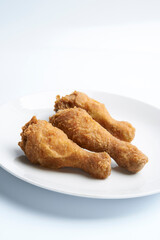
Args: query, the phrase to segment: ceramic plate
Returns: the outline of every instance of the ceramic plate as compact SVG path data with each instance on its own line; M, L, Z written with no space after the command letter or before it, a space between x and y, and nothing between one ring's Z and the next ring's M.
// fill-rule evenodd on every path
M53 113L53 107L56 95L58 94L63 95L69 94L71 92L61 92L52 92L42 93L24 97L11 103L6 104L0 107L0 147L0 166L15 176L25 181L46 189L72 195L94 198L114 199L138 197L149 195L160 192L160 165L159 154L160 132L160 110L139 101L116 95L102 92L85 91L89 96L105 104L108 110L115 119L120 120L125 120L131 122L136 129L136 135L133 144L135 145L148 156L149 161L143 169L142 171L136 174L131 174L121 168L112 160L112 171L110 176L104 180L99 180L91 178L89 175L78 169L65 168L60 170L50 170L37 166L31 165L17 144L20 139L21 128L34 114L39 119L47 120Z

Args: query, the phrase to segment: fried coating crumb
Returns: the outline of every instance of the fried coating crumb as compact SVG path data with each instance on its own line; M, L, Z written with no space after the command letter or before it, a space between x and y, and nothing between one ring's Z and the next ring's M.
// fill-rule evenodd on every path
M135 173L141 170L148 161L148 158L135 146L127 142L119 140L113 136L97 122L84 110L80 108L70 108L68 109L60 110L54 115L50 118L50 122L55 126L59 128L65 132L67 136L80 146L87 149L91 151L100 152L106 151L117 163L119 166L124 168L131 172Z
M107 153L103 152L99 153L89 152L81 148L75 143L69 139L65 133L61 130L57 128L52 126L52 124L46 121L39 120L34 116L31 120L22 127L21 140L18 144L24 152L31 163L38 164L45 167L50 168L56 169L60 168L65 167L79 168L90 174L92 176L96 178L103 179L109 176L111 172L111 161L110 157Z
M77 107L81 108L87 111L92 117L92 118L96 121L106 129L114 136L121 140L125 141L130 142L132 141L135 135L135 129L130 123L123 121L118 121L112 118L108 111L107 110L104 104L100 103L97 101L88 97L87 95L81 92L75 91L71 94L63 97L61 99L59 95L57 95L54 108L55 111L66 109L70 108Z

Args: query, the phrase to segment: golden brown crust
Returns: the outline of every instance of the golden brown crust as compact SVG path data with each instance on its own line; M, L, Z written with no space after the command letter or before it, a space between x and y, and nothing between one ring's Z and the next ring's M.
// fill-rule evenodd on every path
M92 151L99 152L105 151L116 161L118 165L124 168L133 173L140 171L147 162L148 158L136 147L128 142L122 141L118 139L113 136L90 116L86 111L80 108L71 108L69 109L61 110L57 112L54 116L50 118L50 122L55 126L63 130L67 135L71 139L75 142L80 146L87 149Z
M37 163L45 167L52 168L73 167L82 169L87 172L91 175L96 178L103 179L110 175L111 169L111 160L108 154L104 152L102 153L95 153L89 152L81 148L76 144L70 140L64 132L57 128L52 126L52 124L42 120L38 120L34 116L22 129L21 138L21 142L18 143L21 148L25 153L28 159L33 163Z
M104 104L98 102L93 99L90 98L85 94L81 92L74 91L72 94L64 96L65 97L60 98L59 94L56 99L54 108L56 112L59 110L67 109L69 108L78 107L83 109L87 111L92 117L95 121L96 121L106 129L114 136L121 140L125 141L130 142L132 141L135 135L135 129L130 123L123 121L117 121L111 117L106 108Z

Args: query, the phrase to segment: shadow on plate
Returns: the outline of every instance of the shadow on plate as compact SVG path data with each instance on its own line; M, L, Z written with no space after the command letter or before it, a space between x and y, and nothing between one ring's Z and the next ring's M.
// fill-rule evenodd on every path
M9 204L14 204L24 208L24 210L37 212L39 214L46 215L49 217L54 217L72 219L100 219L104 218L108 219L113 218L119 218L120 216L140 214L147 209L152 208L153 204L158 203L159 199L155 196L137 198L133 199L115 200L92 199L88 198L76 197L46 190L35 186L25 182L11 175L1 168L0 169L0 197L7 198L5 199L11 203ZM22 161L26 162L25 157Z
M43 170L53 172L62 172L66 173L83 175L83 176L89 178L93 178L90 175L80 169L76 168L64 167L66 168L56 169L51 169L43 167L38 164L33 164L29 161L25 155L22 155L18 156L16 159L15 157L15 161L17 161L24 164L43 171Z
M113 168L112 167L112 171L114 171L119 174L122 174L125 175L123 174L128 175L133 175L134 173L129 172L123 168L122 168L118 166L117 166Z
M15 161L18 161L25 164L26 165L30 165L32 167L37 168L42 170L44 169L50 171L63 172L73 174L80 174L88 178L93 178L90 175L83 171L79 169L73 168L64 168L56 170L54 169L49 169L42 167L42 166L30 163L30 162L25 155L21 155L22 153L23 152L19 149L14 149L14 155L16 154L17 158L16 156ZM112 170L112 171L122 174L129 175L133 175L133 173L128 172L128 171L118 166L112 158L111 164Z

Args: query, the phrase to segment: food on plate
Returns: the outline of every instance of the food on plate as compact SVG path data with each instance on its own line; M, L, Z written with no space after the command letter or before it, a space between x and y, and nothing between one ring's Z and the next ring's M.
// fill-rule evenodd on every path
M114 136L121 140L125 141L130 142L132 141L135 135L135 128L129 123L125 121L118 121L112 118L108 111L107 110L104 104L101 103L92 99L82 92L74 91L73 93L64 97L60 98L59 94L58 96L57 94L55 105L55 109L56 113L59 110L77 107L81 108L87 111L95 121L96 121L106 129Z
M39 120L34 116L30 121L23 126L21 136L21 140L18 144L24 152L31 163L38 164L45 167L49 168L58 169L64 167L80 168L91 175L96 178L103 179L109 176L111 171L111 161L110 157L106 152L96 153L87 151L81 148L75 143L72 140L68 139L67 135L61 130L57 128L52 126L52 124L48 122L43 120Z
M84 110L82 108L78 108L74 107L76 108L72 108L60 110L54 115L50 117L50 121L54 126L59 128L65 132L69 138L80 146L89 150L97 152L101 152L105 151L116 161L119 166L124 168L131 172L135 173L141 170L148 161L148 158L135 146L127 142L120 140L113 136L97 122Z

